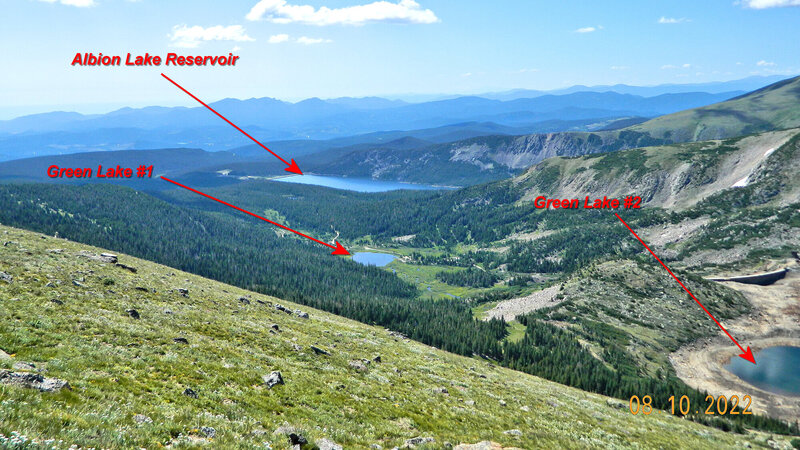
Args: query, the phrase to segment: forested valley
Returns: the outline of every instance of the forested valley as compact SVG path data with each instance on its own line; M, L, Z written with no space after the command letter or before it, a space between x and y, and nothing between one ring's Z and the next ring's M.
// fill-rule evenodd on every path
M534 315L517 319L526 327L522 340L507 341L507 324L501 320L479 321L473 317L472 307L503 295L501 291L475 299L430 300L393 273L330 255L327 248L289 237L279 237L274 229L247 217L218 208L213 202L182 192L164 192L159 199L127 188L91 185L77 187L34 184L0 185L0 222L130 254L241 287L307 305L403 333L412 339L462 355L475 355L506 366L575 387L627 400L631 395L652 395L664 409L669 395L687 395L700 404L705 396L666 372L653 377L636 364L612 330L602 329L590 337L559 329ZM341 239L369 236L391 242L391 236L417 234L414 245L444 247L443 259L453 260L446 250L462 242L491 242L518 231L534 228L561 230L533 243L521 244L510 252L468 251L457 256L458 266L467 267L480 263L491 270L504 263L512 272L551 271L560 280L595 260L633 256L641 251L608 212L586 211L555 215L515 203L519 194L506 183L495 183L452 192L417 193L399 192L376 195L355 194L307 186L288 186L278 183L254 183L251 192L240 186L221 188L212 194L258 213L277 213L294 226L328 233L341 232ZM779 433L797 432L797 425L759 416L740 415L713 421L716 427L741 431L745 425ZM496 281L495 275L473 268L438 274L447 283L486 286ZM654 210L625 212L628 222L642 226L671 218L669 214ZM579 343L581 338L605 343L604 365ZM553 251L565 256L552 266L547 266Z

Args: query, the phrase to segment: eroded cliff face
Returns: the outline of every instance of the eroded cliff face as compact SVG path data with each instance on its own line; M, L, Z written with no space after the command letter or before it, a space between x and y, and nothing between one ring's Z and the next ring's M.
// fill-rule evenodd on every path
M514 181L526 190L522 201L529 201L542 194L560 198L582 198L587 195L616 197L639 195L645 205L668 207L687 207L723 190L734 188L746 188L751 190L756 202L776 200L783 205L800 200L800 187L795 175L800 169L800 128L751 136L737 140L707 142L656 147L594 157L570 159L558 158L538 163Z
M589 132L565 132L533 134L515 137L493 137L473 139L468 142L459 142L451 144L450 153L450 161L468 161L474 164L479 160L485 168L491 164L503 166L517 170L529 167L548 158L559 156L570 157L671 143L669 139L655 139L645 133L621 130L619 131Z

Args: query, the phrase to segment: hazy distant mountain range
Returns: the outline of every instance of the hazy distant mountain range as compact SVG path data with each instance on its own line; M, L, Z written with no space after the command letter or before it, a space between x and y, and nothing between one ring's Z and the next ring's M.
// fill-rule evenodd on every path
M292 103L270 98L224 99L210 105L263 142L325 140L396 130L394 138L410 135L412 130L433 130L449 126L452 133L449 139L423 139L438 142L488 135L517 135L541 132L598 130L619 119L625 119L628 125L650 118L723 101L773 82L775 77L752 77L747 79L727 82L690 85L667 85L644 87L622 85L585 87L578 86L550 92L518 90L413 103L377 97L322 99L314 98ZM250 141L202 107L153 107L124 108L105 114L83 114L72 112L52 112L24 116L0 122L0 161L29 157L92 151L171 148L177 147L200 148L210 151L230 150L247 145ZM368 138L360 142L385 142Z

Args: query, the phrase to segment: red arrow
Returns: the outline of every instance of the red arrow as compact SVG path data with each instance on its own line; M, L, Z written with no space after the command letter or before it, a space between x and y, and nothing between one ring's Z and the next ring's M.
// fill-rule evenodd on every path
M326 246L334 249L331 255L351 255L338 241L335 242L335 246L319 240L307 235L275 222L253 213L221 200L199 191L162 176L160 178L166 181L205 197L215 201L262 220L281 228Z
M295 161L291 158L291 163L288 162L261 143L215 110L198 98L174 81L162 73L161 74L162 76L191 97L211 111L226 122L259 145L281 161L290 167L283 169L286 171L293 173L302 175L302 172L297 165Z
M743 353L738 355L742 358L754 364L757 364L749 346L745 350L722 325L688 289L673 273L655 254L647 245L616 212L615 214L617 217L631 232L654 257L694 300L706 313L725 333L736 345Z

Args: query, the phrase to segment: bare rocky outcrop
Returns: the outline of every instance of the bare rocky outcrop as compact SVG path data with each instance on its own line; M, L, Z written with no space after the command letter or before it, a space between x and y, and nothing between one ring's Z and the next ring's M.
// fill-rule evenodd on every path
M14 372L7 370L0 370L0 383L3 384L35 389L44 392L56 392L63 389L72 390L68 382L57 378L47 378L38 373L24 372Z
M554 306L561 302L556 297L560 286L556 285L539 291L534 292L524 297L520 297L502 301L486 313L484 319L489 320L496 318L502 318L507 322L515 319L516 316L522 315L543 308Z
M262 378L264 382L270 390L274 386L281 384L285 384L280 371L273 371L268 375L264 375Z

